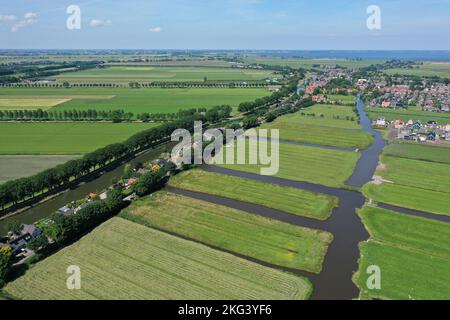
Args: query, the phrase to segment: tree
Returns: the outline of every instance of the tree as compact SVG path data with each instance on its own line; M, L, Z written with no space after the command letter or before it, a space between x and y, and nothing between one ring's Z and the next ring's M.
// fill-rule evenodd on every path
M12 232L15 235L20 235L23 229L23 225L21 224L16 220L13 221L8 223L8 230Z
M243 124L243 128L246 129L246 130L257 126L258 124L257 118L254 116L249 116L245 118L244 117Z
M46 248L48 244L48 240L46 236L44 234L40 234L33 239L27 244L27 248L36 252L40 250L42 250Z
M12 258L12 248L8 246L0 248L0 289L5 283L5 279L10 267Z

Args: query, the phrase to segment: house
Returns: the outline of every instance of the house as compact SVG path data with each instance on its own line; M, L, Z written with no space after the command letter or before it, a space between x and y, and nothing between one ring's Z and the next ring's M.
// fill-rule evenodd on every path
M125 187L128 188L130 187L138 181L138 179L136 178L131 178L127 180L125 184Z
M383 127L387 126L385 125L387 124L385 119L383 118L378 118L376 121L376 126Z
M12 254L15 255L19 254L26 248L28 243L35 238L41 234L42 232L40 229L33 225L22 224L21 227L21 234L17 237L11 241L8 242L8 245L11 246L12 250Z
M394 122L394 126L396 129L400 129L403 128L404 124L404 122L403 121L398 119L399 120L395 120Z
M34 238L41 234L42 231L34 225L22 224L22 229L21 234L24 235L29 235L33 238Z
M389 108L391 106L391 102L387 101L383 101L382 103L382 107L385 108Z
M88 196L89 199L93 199L97 197L97 194L95 193L90 193Z
M72 215L74 213L74 209L70 208L66 206L63 207L58 209L57 212L64 215L69 216L67 215Z

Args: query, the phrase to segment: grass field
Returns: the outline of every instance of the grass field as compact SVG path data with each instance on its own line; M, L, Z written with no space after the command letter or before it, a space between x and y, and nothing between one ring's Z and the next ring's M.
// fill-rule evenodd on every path
M424 254L420 252L413 252L389 245L382 244L377 242L370 241L360 245L360 260L359 271L355 277L355 281L361 290L360 297L364 299L424 300L448 299L450 292L448 284L450 280L449 267L450 260L432 256L429 254ZM381 270L381 290L369 290L366 285L367 277L366 271L368 267L375 265L379 266Z
M356 105L356 96L352 95L333 95L327 94L327 98L335 101L339 101L345 104L349 104Z
M432 191L413 187L398 185L390 183L384 183L380 185L376 185L369 183L362 188L363 192L366 197L376 201L407 208L436 214L446 215L450 215L450 208L449 193L445 192Z
M60 88L0 88L0 99L5 98L9 99L18 98L23 99L40 97L38 99L71 99L71 100L56 107L52 110L60 111L77 109L82 110L92 109L110 111L108 110L122 109L128 112L132 112L136 115L140 113L175 113L181 109L185 109L205 107L206 108L226 104L230 105L235 109L241 102L248 101L253 101L264 96L271 95L267 89L230 89L212 88L206 89L202 88L170 89L140 89L118 88L72 88L68 89Z
M400 214L390 211L377 208L366 207L358 212L371 236L371 241L360 245L361 251L360 267L354 278L361 291L361 298L366 299L372 298L389 299L447 299L450 294L450 288L447 284L450 280L450 248L448 244L450 240L450 229L448 224L434 220ZM381 269L381 290L367 290L366 282L368 276L365 271L369 265L378 265Z
M404 75L423 76L430 77L437 76L445 78L450 78L450 63L446 62L424 62L424 65L419 65L415 68L410 69L408 68L401 68L389 69L384 72L391 75L397 74Z
M88 82L126 83L132 81L159 82L203 82L205 77L210 81L260 81L265 78L278 78L272 71L262 70L250 70L230 68L212 67L185 67L167 66L163 67L151 66L113 66L106 68L85 70L81 71L64 73L56 77L60 82L68 81L78 83Z
M233 252L273 264L317 273L321 271L324 257L333 237L330 233L299 227L254 215L226 207L169 193L165 192L160 192L149 197L139 200L123 211L120 215L135 222L167 231Z
M262 129L280 129L280 139L294 141L323 145L359 149L364 149L370 146L373 142L373 138L370 134L356 130L361 128L358 122L358 118L351 107L347 106L325 105L316 105L301 112L287 115L277 118L274 122L266 123L261 126Z
M58 97L49 98L31 97L26 99L16 98L0 98L0 110L4 109L5 110L30 110L37 109L41 108L41 109L45 110L63 103L70 101L70 98L56 98Z
M14 155L12 156L0 156L0 184L7 181L30 176L68 161L77 158L76 156L30 156Z
M393 121L399 119L403 121L407 121L412 120L414 121L419 120L424 123L431 121L435 121L440 124L446 124L450 123L450 113L437 113L419 110L411 109L413 110L405 109L397 110L393 110L382 108L378 108L372 107L370 108L366 108L366 112L370 119L374 120L380 117L384 118L389 121Z
M430 190L448 192L450 198L450 165L441 163L432 163L428 161L424 161L387 156L382 156L381 161L384 164L385 168L377 170L377 174L390 181L396 184Z
M444 163L450 164L450 148L444 148L432 146L415 144L411 143L391 143L383 149L383 153L386 155L419 160Z
M384 62L381 60L358 60L330 59L321 59L299 58L292 58L270 57L247 57L243 59L247 63L254 63L270 65L279 66L286 66L294 68L311 68L317 65L338 65L347 68L360 68L369 66L373 64L378 64Z
M450 226L446 223L431 219L427 219L404 214L397 213L389 210L367 206L362 209L358 213L372 238L381 242L388 242L401 248L418 251L432 255L450 259Z
M83 154L116 142L122 142L135 133L160 125L156 123L123 123L119 124L107 123L4 123L0 125L0 135L2 139L0 146L0 154L7 155L36 155L40 154L53 155L62 155Z
M17 280L7 285L5 291L17 298L28 300L87 300L92 299L115 300L156 300L251 299L263 300L290 299L307 299L312 289L308 280L250 262L225 253L148 228L120 218L113 218L71 246L64 249L39 263ZM81 271L81 290L68 290L66 286L67 276L66 269L71 265L78 265Z
M261 205L297 215L322 220L329 218L333 208L338 205L338 199L335 197L282 186L275 185L262 182L209 172L201 170L186 171L170 180L170 185L178 188L220 196Z
M360 156L360 153L336 150L331 150L322 148L279 143L279 171L275 176L286 179L310 182L335 187L342 187L351 175ZM220 165L229 169L260 174L261 167L266 167L259 162L256 164L236 164ZM249 163L249 148L247 141L246 151L246 163ZM229 148L225 148L225 150L217 155L219 159L225 154ZM272 145L277 146L277 144Z

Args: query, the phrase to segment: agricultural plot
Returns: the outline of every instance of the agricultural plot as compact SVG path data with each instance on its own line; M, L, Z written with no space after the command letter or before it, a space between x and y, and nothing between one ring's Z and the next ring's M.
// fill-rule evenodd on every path
M173 233L210 245L273 264L312 272L320 273L324 257L333 237L330 233L322 231L298 227L226 207L165 192L160 192L150 197L139 200L123 211L119 216L144 225Z
M250 262L225 253L148 228L120 218L113 218L71 246L38 263L23 276L6 286L5 291L16 298L28 300L40 299L51 300L158 300L249 299L263 300L292 299L308 299L312 289L308 280ZM76 265L80 267L82 274L81 290L68 290L66 285L67 277L66 268L71 265Z
M365 299L413 299L417 300L430 299L447 299L450 293L449 283L450 279L450 250L448 246L450 239L450 229L447 223L412 216L404 215L382 209L367 207L358 212L372 237L368 242L360 245L361 253L358 271L353 278L360 289L360 298ZM380 267L382 274L380 290L368 290L366 283L368 276L365 272L370 265L376 265Z
M5 110L30 110L39 109L45 110L63 103L67 102L71 100L70 98L56 98L58 97L48 98L31 97L26 99L16 98L0 98L0 110L4 109Z
M303 181L315 183L333 187L342 187L352 174L361 153L345 151L324 149L324 148L295 145L285 143L271 144L279 149L279 169L275 176L281 178L299 181ZM262 168L270 166L262 164L259 160L256 164L249 164L249 141L247 141L245 150L240 149L241 154L246 154L246 164L237 164L237 145L234 151L236 159L235 164L225 164L220 166L233 170L241 171L260 174ZM217 159L223 159L227 152L231 151L230 147L226 147L217 155ZM269 155L271 151L269 144Z
M52 155L64 155L81 154L89 152L113 143L121 142L136 133L160 125L156 123L122 123L118 124L108 123L3 123L0 127L0 135L2 139L0 146L0 154L7 155L37 155L41 154Z
M443 148L434 146L414 144L412 143L391 143L386 147L384 148L383 152L385 155L412 159L450 164L450 148Z
M32 156L15 155L11 156L0 156L0 184L10 180L14 180L19 178L26 177L33 175L45 170L66 162L73 159L77 158L77 156Z
M159 82L195 82L214 81L262 81L266 78L278 78L278 76L271 71L263 70L251 70L230 68L214 67L204 67L196 66L192 67L168 66L161 67L155 66L112 66L112 67L93 69L67 73L62 74L56 77L61 83L67 81L73 83L97 83L101 82L112 83L126 83L130 81Z
M220 196L265 206L300 216L304 216L320 220L325 220L330 216L332 209L338 205L338 199L335 197L287 187L270 184L252 180L199 170L186 171L171 179L169 183L170 185L178 188Z
M215 88L155 89L103 88L72 88L68 89L60 88L0 88L0 99L5 98L18 98L25 99L38 97L41 99L70 99L70 101L57 106L51 111L78 110L86 110L91 109L107 111L121 109L125 111L134 113L135 115L143 113L175 113L182 109L201 108L207 108L219 105L227 104L235 108L242 102L247 101L253 101L264 96L271 95L267 89L245 89L237 88L233 89L223 88Z
M371 182L363 187L362 191L366 197L375 201L425 212L444 215L450 215L450 208L449 193L446 192L432 191L413 187L398 185L390 183L384 183L380 185L376 185Z
M327 97L328 99L340 102L347 105L356 105L356 96L352 95L333 95L328 94Z
M448 191L450 187L450 164L437 163L387 156L383 156L381 160L382 166L378 168L376 175L381 176L384 182L382 184L370 183L363 188L365 194L373 200L417 210L439 214L450 215L450 202L448 201L450 194Z
M428 77L432 77L436 76L446 78L450 78L450 63L446 62L424 62L423 65L418 65L413 68L398 68L385 70L385 73L392 75L398 74L403 75L409 75L423 77L423 76Z
M287 66L293 68L309 68L318 67L322 65L337 65L341 66L345 68L358 68L367 67L373 64L378 64L384 62L381 60L356 60L334 59L322 59L300 58L293 58L271 57L260 57L257 56L253 57L245 57L244 60L245 63L253 63L269 65L280 66Z
M450 165L439 163L432 163L424 161L386 156L382 156L381 161L384 167L377 170L377 174L381 175L385 179L391 181L396 184L430 190L446 192L450 190Z

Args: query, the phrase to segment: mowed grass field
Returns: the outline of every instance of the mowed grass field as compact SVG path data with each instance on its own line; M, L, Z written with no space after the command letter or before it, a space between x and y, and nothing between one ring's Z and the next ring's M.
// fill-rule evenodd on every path
M262 124L261 129L276 129L280 130L280 139L284 140L302 142L330 146L335 146L347 148L364 149L370 146L373 142L373 138L368 132L356 131L362 127L358 124L358 119L352 108L347 106L317 105L303 111L277 118L274 122ZM348 116L349 120L346 120Z
M424 62L423 65L418 65L414 68L398 68L385 70L384 72L390 75L398 74L403 75L423 76L430 77L437 76L445 78L450 78L450 62Z
M77 156L47 156L49 155L41 156L14 155L10 156L0 156L0 184L1 184L7 181L30 176L68 161L77 158Z
M64 73L56 77L61 83L65 81L78 83L89 82L105 82L110 83L135 81L156 82L203 82L206 76L208 81L261 81L265 78L277 78L278 76L274 72L266 70L251 70L231 68L215 67L206 67L196 66L192 67L168 66L161 67L155 66L127 66L116 66Z
M51 109L55 111L74 110L72 109L83 110L92 109L105 111L121 109L127 112L131 112L135 115L143 113L175 113L182 109L199 108L207 108L219 105L227 104L236 109L241 102L248 101L252 101L272 93L266 89L214 88L158 89L159 88L144 89L114 88L0 88L0 99L36 99L37 106L34 109L45 106L39 106L39 99L71 99ZM13 108L23 108L17 102Z
M413 143L391 143L384 148L383 152L385 155L412 159L450 164L450 148L445 148L433 146L425 145L421 145Z
M383 167L377 170L376 175L381 176L388 181L380 185L370 183L363 188L365 195L373 200L403 207L437 214L450 215L450 164L438 163L387 156L382 156L381 160Z
M354 275L354 280L360 289L360 298L365 299L383 299L412 300L439 299L446 300L450 295L450 288L448 284L450 280L450 248L448 244L450 240L450 229L447 223L412 216L404 215L390 211L377 208L365 207L359 214L371 235L371 239L367 242L360 245L361 253L358 272ZM365 272L370 265L378 265L381 270L381 290L368 290L366 283L369 275Z
M16 298L30 300L164 300L254 299L258 300L299 299L307 299L312 291L311 285L307 279L262 266L210 248L166 234L120 218L112 218L76 243L62 250L34 266L23 276L6 286L5 291ZM68 290L66 285L67 277L66 269L72 264L81 267L81 290Z
M122 123L118 124L108 123L2 123L0 126L0 135L2 138L0 145L0 154L7 155L64 155L83 154L97 149L113 143L121 142L136 133L160 125L156 123Z
M0 110L30 110L39 109L45 110L63 103L70 101L71 99L67 97L65 98L60 98L56 97L50 98L44 98L36 96L37 97L32 97L25 99L13 97L14 98L0 98Z
M159 192L149 197L143 198L121 212L120 216L138 223L172 233L210 245L276 265L317 273L321 272L323 259L334 236L327 232L299 227L258 216L230 208L166 192Z
M270 57L262 57L258 56L252 57L250 56L243 59L247 63L253 63L270 65L279 66L287 66L293 68L311 68L317 65L338 65L347 68L360 68L369 66L373 64L378 64L384 62L381 60L356 60L334 59L323 59L301 58L292 58Z
M305 146L282 143L272 145L279 148L279 169L275 176L281 178L297 181L303 181L315 183L333 187L342 187L351 175L361 153L337 150L332 150L316 147ZM235 164L221 164L220 166L233 170L261 174L261 168L267 168L271 165L266 165L259 161L255 164L249 164L249 143L247 140L245 150L239 149L240 154L246 154L246 164L237 164L237 145L234 151L236 159ZM226 153L232 147L226 147L217 155L217 159L225 159ZM269 154L272 152L269 144Z
M338 198L331 196L262 182L210 172L195 169L181 173L170 180L169 185L178 188L220 196L260 205L279 210L296 215L308 217L320 220L326 220L331 215L332 209L338 205Z
M352 95L346 95L330 94L326 94L327 98L332 100L341 102L342 103L347 104L356 105L356 96Z

